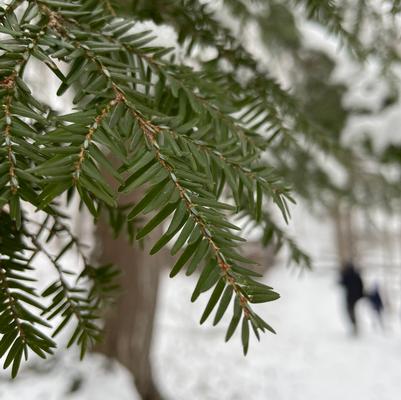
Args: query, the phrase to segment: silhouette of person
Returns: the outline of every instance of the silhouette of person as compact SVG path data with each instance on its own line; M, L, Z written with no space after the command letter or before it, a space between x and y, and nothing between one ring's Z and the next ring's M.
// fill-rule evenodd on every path
M384 328L383 313L384 306L380 292L378 283L377 282L374 286L372 291L367 296L373 309L376 314L378 320L381 327Z
M352 262L348 262L343 265L341 272L340 279L340 284L344 287L345 291L346 311L353 330L353 334L357 334L358 330L358 325L355 310L356 305L359 299L363 297L364 293L363 282L361 276L355 267Z

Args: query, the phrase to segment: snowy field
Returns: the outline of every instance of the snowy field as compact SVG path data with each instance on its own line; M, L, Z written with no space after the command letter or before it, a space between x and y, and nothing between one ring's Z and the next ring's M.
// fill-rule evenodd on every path
M171 280L166 276L162 277L155 341L153 355L156 377L167 399L172 400L324 400L398 400L401 392L401 338L399 316L388 314L384 333L375 322L367 304L360 303L358 310L362 322L360 337L348 336L346 323L342 314L341 291L336 282L336 277L333 273L318 271L300 276L295 270L276 268L265 280L282 294L282 300L260 307L264 316L278 331L277 335L265 335L260 343L252 341L248 357L243 357L238 333L232 342L224 344L226 320L213 329L208 323L200 327L198 321L205 302L190 304L189 299L194 283L190 278L180 277ZM127 373L118 365L108 368L100 356L92 356L80 364L73 355L59 357L46 366L34 363L13 382L9 381L6 375L0 375L0 400L136 400L137 396Z
M263 307L263 315L278 331L277 335L264 335L261 343L253 342L246 358L242 356L238 332L234 342L223 344L224 332L222 328L199 327L197 320L203 308L196 304L188 307L181 298L189 298L192 287L185 278L168 281L164 279L160 304L165 304L160 309L158 323L159 333L154 352L157 376L162 388L171 400L245 400L249 399L258 400L274 399L281 400L397 400L401 393L401 337L398 317L388 314L384 333L374 319L368 304L360 303L358 310L361 320L361 333L359 337L349 336L343 314L341 291L336 282L336 276L328 272L305 273L302 277L284 268L278 268L265 280L282 294L282 299Z

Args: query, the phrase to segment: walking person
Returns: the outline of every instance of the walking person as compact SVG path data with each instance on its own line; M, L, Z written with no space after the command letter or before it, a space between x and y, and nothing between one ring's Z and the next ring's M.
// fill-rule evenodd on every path
M384 325L383 315L384 305L380 291L378 282L377 284L376 282L373 288L370 292L369 292L367 296L375 314L378 322L381 328L384 330L385 326Z
M363 282L361 276L355 267L352 262L348 262L343 265L341 272L340 279L340 284L344 287L345 295L346 309L347 315L352 327L352 331L355 336L358 332L358 324L355 310L358 300L362 298L364 294Z

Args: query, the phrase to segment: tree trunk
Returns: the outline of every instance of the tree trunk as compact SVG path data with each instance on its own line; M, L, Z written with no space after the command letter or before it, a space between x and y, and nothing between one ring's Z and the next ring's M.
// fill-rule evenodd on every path
M355 242L355 233L353 228L352 219L352 211L349 206L344 209L339 202L333 211L333 214L335 234L336 245L337 253L340 263L343 264L354 259L356 255Z
M116 240L112 237L111 230L106 222L100 222L97 231L97 237L101 244L101 248L99 252L100 262L105 263L111 262L119 266L122 272L120 282L121 293L106 317L105 322L104 339L97 350L112 358L116 359L126 367L133 375L136 387L143 400L160 400L161 398L152 377L152 372L150 358L150 352L152 340L160 267L161 261L159 256L149 256L149 250L145 244L144 249L139 248L138 243L130 244L123 235ZM147 239L146 243L155 242L151 239Z

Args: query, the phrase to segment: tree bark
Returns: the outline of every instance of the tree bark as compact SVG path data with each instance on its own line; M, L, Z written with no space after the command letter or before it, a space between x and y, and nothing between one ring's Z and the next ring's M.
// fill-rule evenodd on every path
M97 231L97 237L101 244L99 262L104 263L112 262L121 269L120 287L121 293L105 318L104 339L97 350L112 358L116 359L126 367L133 375L136 387L143 400L160 400L161 398L153 379L150 358L150 352L151 348L161 260L156 256L149 256L149 250L147 244L155 241L151 239L147 239L143 250L139 247L138 243L130 244L123 235L116 240L112 237L111 230L107 223L100 221Z
M339 202L333 210L332 216L333 214L337 253L340 263L343 264L354 259L356 255L355 242L356 241L354 229L352 222L352 211L349 206L344 209Z

